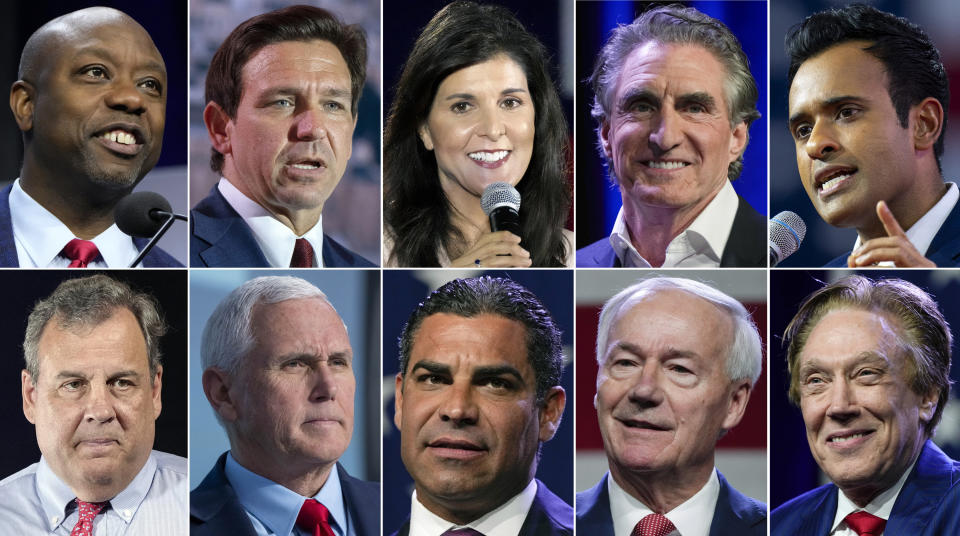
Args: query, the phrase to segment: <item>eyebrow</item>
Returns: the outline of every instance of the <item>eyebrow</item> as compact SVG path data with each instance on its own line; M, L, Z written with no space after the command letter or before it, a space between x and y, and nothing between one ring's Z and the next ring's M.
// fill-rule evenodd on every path
M116 61L111 50L103 47L95 46L90 46L77 51L74 58L78 58L85 54L89 54L110 59L112 61ZM138 65L137 65L136 69L151 70L157 71L163 74L165 78L167 73L164 64L153 59L149 59Z
M517 379L524 386L526 382L519 370L512 366L506 365L501 365L497 366L487 366L477 367L473 372L473 378L481 378L501 376L511 376Z
M77 378L83 378L85 379L89 377L88 375L79 371L65 370L59 372L56 376L57 379ZM123 377L139 377L140 373L138 371L130 369L132 370L124 370L113 373L108 377L108 381Z
M867 101L865 98L852 95L841 95L843 96L832 97L817 104L817 108L830 108L844 102L852 102L863 103ZM809 114L805 112L799 112L792 115L788 118L788 123L792 125L794 123L808 116Z
M696 351L682 350L672 348L668 348L665 354L665 359L673 359L682 358L695 359L701 357ZM637 356L644 356L648 354L639 346L627 341L619 341L614 345L614 350L623 350ZM607 357L609 357L612 352L608 352ZM603 362L606 362L606 356Z
M456 93L445 97L444 101L457 100L469 100L477 98L474 94L467 93ZM528 91L522 88L506 88L500 92L500 95L506 95L518 93L528 93Z
M329 353L325 359L321 359L319 355L309 352L296 351L285 354L279 355L274 358L276 362L281 363L293 359L305 359L313 361L317 361L341 358L344 358L352 362L353 354L351 350L340 350Z
M858 365L879 363L885 366L889 364L889 359L883 354L877 351L866 351L858 353L847 366L849 367ZM813 358L814 363L808 362L804 364L799 368L798 373L799 377L802 377L810 372L817 371L826 371L827 367L823 366L820 360Z
M695 102L700 103L712 109L716 109L716 99L710 94L706 92L699 91L695 92L680 95L676 100L676 102L681 104L691 102Z
M302 88L293 86L266 87L261 93L261 95L271 96L280 94L299 95L304 92ZM347 98L352 95L350 90L334 87L329 87L320 92L322 96Z
M427 361L420 361L414 364L410 371L411 374L420 368L424 369L428 372L436 374L450 374L450 369L449 365L446 365L432 361Z

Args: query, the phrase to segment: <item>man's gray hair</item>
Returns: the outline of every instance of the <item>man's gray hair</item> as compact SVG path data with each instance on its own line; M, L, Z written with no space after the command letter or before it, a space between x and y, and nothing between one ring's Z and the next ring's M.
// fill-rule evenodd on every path
M601 367L606 355L609 333L623 306L665 290L679 290L703 299L727 313L734 324L734 334L726 358L726 372L731 382L747 379L754 385L762 370L762 344L757 327L750 314L739 301L707 284L686 278L654 277L639 282L621 291L605 303L600 315L597 338L596 358Z
M252 326L253 310L255 306L263 304L272 304L294 299L319 298L329 305L329 301L322 291L304 279L288 276L265 276L251 279L235 289L219 303L207 321L203 331L201 345L201 363L204 370L214 366L232 375L236 372L241 359L251 350L255 342Z
M154 298L148 294L136 291L127 284L102 274L91 276L63 281L50 296L37 302L29 316L23 344L25 366L35 384L39 374L38 345L45 328L52 320L60 330L72 330L83 327L97 326L110 318L120 309L127 309L133 314L139 325L145 341L152 382L161 364L161 351L159 341L167 330Z
M630 24L620 25L613 30L610 37L601 50L589 80L595 96L591 114L598 124L597 131L599 140L600 125L611 118L614 104L612 100L624 63L632 51L648 42L657 42L667 44L692 44L704 47L724 66L727 75L724 81L724 97L730 117L731 128L745 121L747 127L761 115L756 107L759 94L755 80L750 71L748 59L735 35L720 21L691 8L675 4L649 9ZM743 167L743 153L728 168L728 179L733 180L739 176ZM611 178L615 179L612 165L608 162ZM605 150L600 146L601 155L606 159Z

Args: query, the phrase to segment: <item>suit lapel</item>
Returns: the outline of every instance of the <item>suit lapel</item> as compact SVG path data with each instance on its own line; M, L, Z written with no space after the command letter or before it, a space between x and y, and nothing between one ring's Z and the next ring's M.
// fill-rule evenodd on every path
M960 201L958 201L948 217L941 226L939 230L928 248L925 256L939 266L956 266L960 265Z
M239 215L226 201L215 185L210 193L191 213L193 234L208 245L197 253L207 267L270 267L250 229Z
M19 264L12 225L12 221L9 204L9 196L12 189L12 183L0 192L0 267L19 267Z
M924 446L912 472L908 477L895 502L884 533L920 535L934 519L935 510L952 486L950 479L945 477L952 469L950 461L936 445L928 440Z
M614 536L612 516L610 508L607 480L610 473L606 473L594 487L577 495L576 505L577 509L576 527L579 534L588 534L598 536Z
M766 220L757 212L743 198L738 196L738 206L733 224L721 257L720 267L765 267L767 262L764 236L766 227Z
M224 453L198 487L190 493L191 536L218 536L222 535L239 536L257 536L249 520L246 512L240 504L224 473L226 454Z

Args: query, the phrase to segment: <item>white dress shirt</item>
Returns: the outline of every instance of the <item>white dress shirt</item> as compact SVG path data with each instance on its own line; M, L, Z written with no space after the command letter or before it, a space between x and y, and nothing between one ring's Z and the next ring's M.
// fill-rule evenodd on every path
M322 216L315 225L302 236L295 235L294 231L275 218L269 211L246 196L226 179L222 177L218 184L218 189L228 203L244 220L251 230L260 248L272 268L288 268L290 264L297 238L306 238L314 250L313 266L322 267L322 247L323 243Z
M956 183L948 182L948 189L938 202L905 232L908 240L918 251L925 255L935 236L950 214L960 197ZM896 267L892 261L883 261L876 265L882 267ZM862 244L858 235L852 251L856 250Z
M840 490L838 494L838 500L837 509L833 525L832 536L857 536L856 532L846 525L844 518L851 513L861 510L886 520L889 519L893 506L917 460L903 473L895 485L881 493L863 508L859 507ZM875 536L881 536L884 532Z
M690 268L714 268L719 267L722 255L734 222L739 203L738 196L728 180L721 189L687 228L672 240L667 247L663 268L681 267ZM652 264L641 256L634 246L621 208L617 216L610 237L610 243L622 266L627 267L650 268Z
M14 183L9 198L11 220L17 252L19 266L23 268L64 268L69 266L71 260L60 254L64 246L75 237L71 230L55 216L31 197L22 189L18 178ZM100 256L88 264L88 268L126 268L135 260L139 252L131 237L120 231L114 223L99 235L91 240L98 248Z
M709 534L720 489L719 481L715 468L705 485L695 494L672 510L664 514L674 525L677 529L668 536L708 536ZM615 536L629 536L636 525L645 517L654 512L643 503L630 495L618 485L612 475L608 474L607 483Z
M409 536L439 536L447 530L454 528L471 528L487 536L517 536L528 514L536 495L537 489L537 484L535 478L518 494L496 509L465 525L457 525L441 518L422 505L418 499L415 490L411 499L411 510L409 526Z
M157 536L186 535L189 507L187 469L187 459L158 451L152 451L147 461L128 486L109 501L109 506L100 512L93 520L93 536L118 536L122 535ZM76 496L69 486L55 475L43 457L40 461L0 481L0 524L4 534L17 535L50 534L61 536L69 536L79 517L75 503Z

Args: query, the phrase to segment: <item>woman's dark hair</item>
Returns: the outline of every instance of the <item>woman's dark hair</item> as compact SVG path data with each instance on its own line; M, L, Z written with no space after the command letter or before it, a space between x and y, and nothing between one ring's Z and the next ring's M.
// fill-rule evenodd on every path
M486 61L499 54L505 54L518 64L525 74L535 109L535 132L532 156L527 171L517 186L523 200L520 215L523 245L529 251L533 266L563 266L567 254L562 232L570 201L569 187L566 180L568 143L567 127L557 92L549 73L546 48L504 7L457 1L446 6L431 19L416 41L403 70L387 120L384 138L384 178L385 220L388 234L393 239L392 258L399 266L439 266L437 251L465 239L450 223L451 206L441 187L434 153L425 148L418 135L418 129L426 120L438 87L444 79L456 71Z

